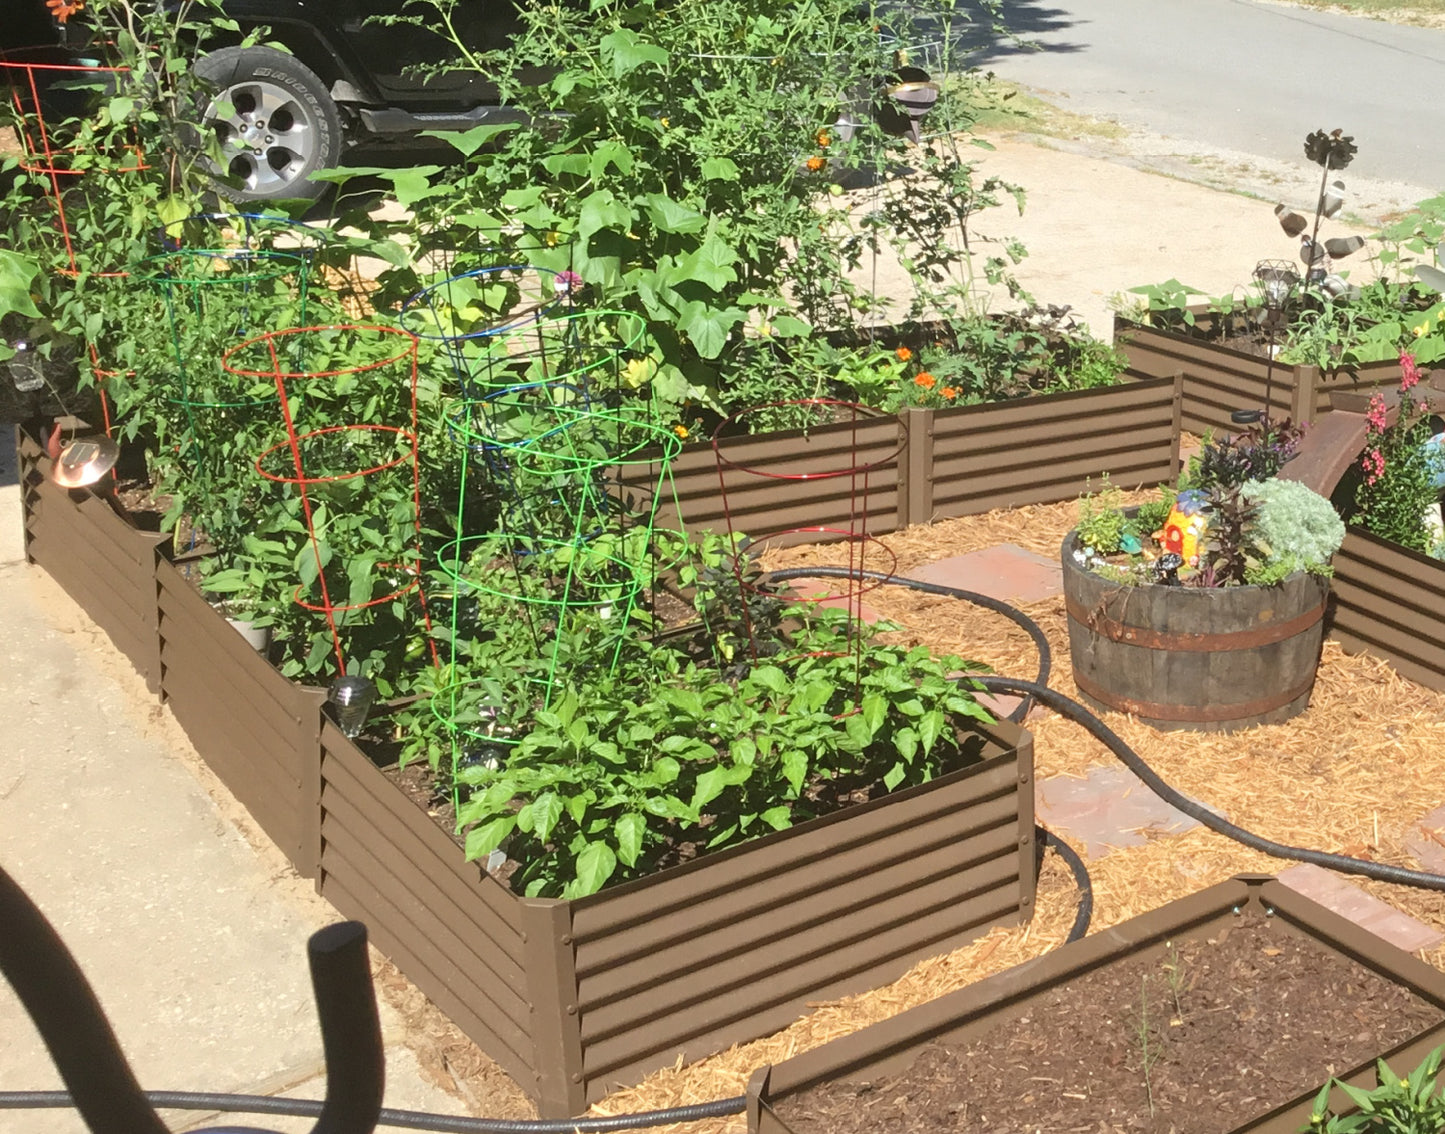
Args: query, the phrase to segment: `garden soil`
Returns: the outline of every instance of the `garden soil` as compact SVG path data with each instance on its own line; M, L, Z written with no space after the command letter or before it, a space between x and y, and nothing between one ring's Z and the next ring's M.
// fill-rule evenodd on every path
M1017 275L1041 302L1071 305L1103 337L1111 331L1110 296L1131 286L1177 278L1214 295L1246 286L1255 261L1292 252L1271 211L1276 193L1299 207L1313 192L1305 161L1282 159L1281 181L1259 180L1255 199L1139 168L1183 151L1167 139L1138 143L1130 153L1118 144L999 137L992 152L980 152L985 171L1026 186L1029 201L1022 217L1000 208L979 223L993 235L1020 237L1032 251ZM1328 643L1311 712L1297 721L1231 738L1165 735L1118 718L1111 722L1168 779L1196 799L1226 802L1234 820L1282 841L1413 865L1404 847L1412 823L1441 802L1439 755L1445 748L1445 698L1400 679L1384 662L1348 657ZM1059 946L1073 918L1075 895L1067 869L1051 854L1044 861L1036 917L1028 926L997 930L958 951L922 962L897 982L872 994L823 1003L785 1031L692 1065L666 1070L594 1107L596 1113L618 1113L742 1094L750 1072ZM1114 853L1094 863L1095 931L1242 871L1274 871L1282 865L1201 829ZM472 1113L512 1117L528 1112L516 1088L395 970L379 961L377 974L383 997L404 1022L405 1040L424 1077L456 1091ZM987 660L1003 673L1032 676L1036 661L1011 625L902 592L874 592L869 602L938 647ZM1069 505L970 518L892 536L902 568L1008 541L1052 556L1074 518ZM214 822L242 840L262 840L243 812L195 758L165 709L149 709L138 691L136 712L163 720L110 719L105 727L159 731L216 802ZM1074 726L1047 713L1035 722L1039 775L1078 775L1113 758ZM1362 882L1371 892L1429 924L1445 928L1445 896ZM1054 644L1054 688L1072 691L1061 599L1031 605ZM96 672L130 672L101 635L57 625ZM275 848L256 847L272 889L302 903L316 902L308 883L275 864ZM73 623L77 616L49 581L36 578L30 601L45 620ZM1376 216L1388 215L1429 193L1405 188L1368 197ZM1182 160L1182 173L1218 168L1229 184L1251 183L1231 173L1233 157L1209 155L1209 163ZM18 740L37 726L22 697L4 733ZM178 866L138 851L131 861L157 874L156 889L175 887L162 873ZM741 1130L741 1117L697 1125L710 1134ZM189 1081L178 1061L175 1076L147 1077L157 1087ZM880 289L897 288L902 281L879 266L875 278ZM247 933L247 910L236 910L235 934ZM18 524L14 485L1 489ZM278 974L295 966L295 956L276 956ZM111 807L147 806L140 797L111 801ZM841 204L862 209L867 201L849 194ZM18 671L3 677L7 687L19 687Z

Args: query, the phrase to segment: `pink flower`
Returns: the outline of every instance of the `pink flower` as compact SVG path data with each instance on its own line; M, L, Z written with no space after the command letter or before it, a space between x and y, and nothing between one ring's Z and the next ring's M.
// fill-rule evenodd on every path
M1362 459L1362 469L1365 474L1366 483L1373 486L1385 472L1385 459L1383 453L1377 448L1366 451Z
M1401 351L1399 358L1401 373L1400 387L1402 392L1407 391L1419 383L1421 374L1413 355L1406 351Z
M554 289L558 295L570 294L583 286L584 282L580 275L570 270L564 270L557 273L554 279Z
M1371 396L1367 417L1369 427L1376 432L1383 432L1386 428L1387 406L1382 394L1375 392Z

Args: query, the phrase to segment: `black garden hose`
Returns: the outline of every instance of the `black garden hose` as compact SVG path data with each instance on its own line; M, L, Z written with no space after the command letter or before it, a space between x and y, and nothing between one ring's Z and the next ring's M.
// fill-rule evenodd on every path
M970 678L993 692L1031 696L1083 727L1109 748L1147 787L1168 804L1214 831L1251 848L1276 857L1309 863L1339 872L1359 875L1377 880L1445 892L1445 875L1377 863L1362 859L1278 843L1248 831L1177 791L1166 782L1111 729L1086 707L1070 698L1038 683L1005 677L977 676Z
M1070 869L1079 893L1075 919L1065 940L1065 945L1081 939L1088 933L1093 909L1092 883L1083 859L1072 847L1042 825L1036 824L1035 831L1041 845L1052 848Z
M922 593L964 601L999 614L1011 620L1029 635L1039 655L1039 665L1035 682L1041 686L1047 686L1051 671L1051 647L1045 634L1036 622L1011 605L990 596L958 588L867 570L822 566L801 568L791 568L767 572L765 577L770 581L784 581L801 578L837 578L870 580L886 585L894 585ZM1023 701L1007 718L1014 723L1021 723L1032 705L1026 696Z
M746 1096L737 1096L709 1102L641 1113L602 1117L553 1120L509 1120L442 1115L415 1111L381 1108L376 1125L457 1134L598 1134L743 1114ZM292 1117L319 1117L324 1105L322 1101L233 1094L168 1091L145 1092L145 1098L154 1108L261 1114ZM45 1109L68 1108L75 1104L67 1091L0 1091L0 1109Z
M951 587L875 572L833 567L813 567L771 572L769 578L827 577L868 579L925 593L947 595L997 611L1027 630L1040 649L1040 672L1046 676L1035 681L996 676L969 675L968 679L993 692L1034 698L1087 729L1109 749L1162 800L1212 830L1246 846L1273 856L1312 864L1336 871L1418 888L1445 891L1445 875L1382 864L1338 854L1289 846L1265 838L1234 824L1175 790L1116 734L1086 707L1046 685L1050 654L1041 629L1031 618L1000 600Z

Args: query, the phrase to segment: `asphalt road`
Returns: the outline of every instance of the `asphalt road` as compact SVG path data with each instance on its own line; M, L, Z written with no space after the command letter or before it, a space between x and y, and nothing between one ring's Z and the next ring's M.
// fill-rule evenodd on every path
M1360 151L1349 171L1359 176L1404 182L1436 192L1445 191L1445 134L1438 121L1445 99L1445 30L1414 28L1253 0L1003 0L1009 28L1037 45L1033 50L981 31L969 32L970 62L1039 91L1066 97L1050 99L1075 112L1111 118L1136 129L1272 159L1304 161L1302 142L1311 129L1340 127L1355 138Z

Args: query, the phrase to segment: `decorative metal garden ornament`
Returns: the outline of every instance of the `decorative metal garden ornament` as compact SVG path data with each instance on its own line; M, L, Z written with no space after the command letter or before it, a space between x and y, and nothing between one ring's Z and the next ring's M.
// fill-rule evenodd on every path
M1336 129L1330 132L1316 130L1306 137L1304 147L1306 156L1322 167L1322 180L1315 206L1312 229L1308 216L1282 203L1276 205L1274 212L1287 236L1300 239L1300 260L1306 267L1306 283L1319 285L1322 293L1331 298L1350 298L1359 291L1332 271L1333 261L1347 256L1365 246L1365 239L1356 235L1319 241L1319 230L1322 219L1335 217L1342 209L1345 198L1345 185L1340 179L1330 180L1331 171L1346 168L1357 151L1353 138Z
M939 84L931 80L927 72L915 67L900 67L896 82L884 90L882 99L875 116L885 133L906 137L917 144L921 139L919 122L935 107L941 92Z
M335 706L337 725L348 739L355 739L361 732L370 708L376 699L377 689L373 682L361 676L341 676L334 681L328 691L328 701Z
M60 452L52 468L51 477L56 484L68 489L87 487L100 481L116 464L120 451L119 446L112 438L102 436L72 440Z
M1264 314L1262 321L1267 337L1267 362L1263 417L1270 417L1272 387L1272 374L1277 345L1277 337L1284 321L1284 314L1292 299L1301 278L1291 262L1283 260L1262 260L1255 267L1253 277L1259 286Z

